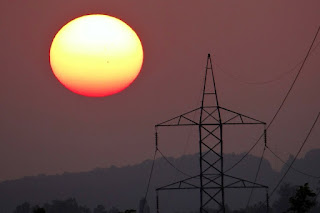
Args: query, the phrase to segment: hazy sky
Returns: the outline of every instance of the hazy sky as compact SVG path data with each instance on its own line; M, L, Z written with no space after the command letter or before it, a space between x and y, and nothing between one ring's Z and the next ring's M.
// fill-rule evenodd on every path
M305 1L295 0L281 1L271 0L265 1L245 0L239 1L193 0L177 1L123 0L119 1L99 0L39 1L29 0L27 1L1 1L0 26L0 65L1 69L0 88L1 105L0 134L0 181L42 173L49 174L89 170L98 167L119 166L138 163L152 156L154 148L154 125L198 106L207 53L212 53L213 63L217 64L214 71L221 105L264 121L269 122L287 91L298 70L296 66L304 57L320 23L320 2L316 0ZM102 98L89 98L72 93L61 85L52 73L49 62L49 50L53 37L64 24L79 16L93 13L103 13L120 18L132 27L139 36L143 44L145 57L141 73L132 85L119 94ZM320 45L318 45L309 58L300 77L286 103L269 132L269 145L279 154L285 157L290 153L296 153L320 108ZM165 153L174 156L197 152L197 141L170 141L162 141ZM226 145L226 152L240 153L246 151L259 135L256 134L247 141L232 141ZM313 148L320 148L320 126L319 121L302 153ZM276 166L282 165L267 153L267 157ZM278 79L267 84L258 83ZM253 152L259 154L262 149L258 149ZM320 43L320 35L315 43Z

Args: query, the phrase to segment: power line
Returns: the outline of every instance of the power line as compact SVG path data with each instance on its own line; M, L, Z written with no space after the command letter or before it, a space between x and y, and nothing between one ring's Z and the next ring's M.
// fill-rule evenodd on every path
M175 166L162 152L158 149L158 151L161 155L168 163L170 165L176 170L182 174L189 177L194 177L184 172Z
M161 155L168 163L170 165L179 172L184 175L190 177L192 177L179 169L170 162L165 156L158 148L158 134L157 129L156 127L155 138L155 150L153 158L152 163L150 174L148 180L148 182L144 198L144 205L146 204L146 200L149 190L151 181L154 168L155 161L157 153L158 151Z
M280 80L297 69L297 67L301 66L304 60L303 59L297 63L291 68L284 72L269 80L259 81L246 81L242 80L239 76L236 76L227 71L223 68L217 63L215 61L215 64L219 70L220 69L223 72L220 72L227 75L231 78L242 83L252 85L262 85L267 84ZM320 45L320 41L319 41L310 52L310 54L316 50L319 46Z
M255 184L258 178L258 175L261 168L261 163L262 165L263 158L266 148L266 147L265 145L259 162L258 169L255 176L254 182ZM248 207L251 200L251 199L253 192L254 188L252 188L250 194L249 199L248 199L246 207Z
M219 69L223 72L220 73L223 73L227 75L233 79L237 81L239 81L244 84L255 85L262 85L271 83L279 80L283 78L287 75L291 73L296 70L297 67L302 64L302 61L300 61L300 62L296 64L290 69L289 70L282 73L281 73L272 79L263 81L259 81L251 82L242 80L237 76L234 75L230 73L225 71L219 64L215 63L218 69Z
M310 46L308 51L296 76L287 93L281 104L276 112L273 117L271 121L268 125L266 129L267 130L272 124L283 106L289 95L292 90L293 87L298 78L305 63L312 49L314 43L316 39L320 29L320 27L318 27L318 29ZM299 151L294 160L291 164L287 171L274 190L271 192L270 197L271 197L274 192L280 184L283 179L291 167L295 160L297 156L300 152L306 141L307 140L305 140ZM261 157L257 172L255 178L254 183L256 183L257 178L260 171L261 164L264 152L265 152L265 148L267 147L265 142L265 145L262 156ZM247 203L247 207L248 206L250 202L252 195L253 191L252 189ZM254 148L259 141L260 141L261 137L260 137L253 147L250 151ZM316 124L314 123L311 130L312 132L313 126ZM318 115L316 121L318 120L319 114ZM307 137L308 138L310 133L310 131Z
M271 126L275 119L278 114L283 106L289 95L300 74L302 70L309 55L313 45L317 37L320 30L320 25L317 31L311 44L306 56L304 59L304 60L296 76L287 93L280 106L273 117L267 128L269 128Z
M152 176L154 168L155 161L156 155L158 150L156 149L154 153L153 159L152 161L152 165L148 181L147 187L144 198L144 202L145 202L148 194L149 189Z
M320 176L315 176L301 171L292 166L291 169L296 172L311 178L318 179L320 179ZM289 164L282 159L273 151L268 147L266 148L279 160L285 165L288 167L290 166Z
M152 163L150 174L148 180L148 182L146 192L144 198L144 204L142 205L145 205L147 196L148 194L149 189L152 176L154 168L154 167L156 156L158 149L158 135L157 130L156 128L155 135L155 150L153 158Z
M300 153L302 149L307 141L315 125L316 124L320 114L320 112L319 112L312 126L307 135L307 136L300 147L292 162L290 164L288 168L276 186L272 191L270 195L270 198L279 186L281 182L282 182L294 163L296 159Z
M156 127L155 139L156 141L155 140L156 151L159 152L162 157L166 160L168 164L172 166L175 170L186 176L191 177L190 175L184 172L175 166L163 153L159 150L158 145L158 130L157 130L158 128ZM190 134L188 137L188 141L189 139Z
M318 35L320 29L320 25L315 35L307 53L299 70L295 78L290 87L283 100L267 127L266 130L270 129L269 128L273 123L278 114L282 108L292 90L292 89L298 78L303 68L308 57L316 39ZM226 172L229 171L239 164L254 148L259 142L260 140L263 136L263 134L262 134L252 147L249 150L241 159L228 169L227 168Z
M255 143L249 150L249 151L246 152L240 159L241 160L239 160L229 168L226 170L224 171L227 172L231 170L239 164L243 159L247 157L249 153L253 150L263 136L262 134L257 141Z
M320 114L320 112L319 112L314 122L305 139L299 149L293 160L289 166L285 173L274 188L269 196L270 199L271 197L284 179L287 174L292 167L292 166L294 163L296 159L300 153L302 149L307 141L315 125L316 124ZM266 203L261 203L261 204L258 209L259 209ZM317 197L320 192L320 190L317 194Z

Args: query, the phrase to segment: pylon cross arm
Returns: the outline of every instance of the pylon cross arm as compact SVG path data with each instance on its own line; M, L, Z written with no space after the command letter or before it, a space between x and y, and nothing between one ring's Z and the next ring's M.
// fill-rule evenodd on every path
M156 189L156 191L167 190L184 189L199 189L200 187L198 183L199 183L199 175L191 177L172 183ZM196 179L196 183L195 181Z
M258 183L257 183L243 179L228 175L224 174L225 180L226 183L224 188L258 188L267 188L269 187Z
M220 109L221 116L223 125L227 125L246 124L260 124L265 125L266 123L262 121L256 119L240 113L227 109L223 107L219 107Z
M155 126L155 127L168 126L186 126L199 125L198 121L194 120L194 114L196 114L200 109L201 108L197 108L193 110L192 110L177 116L170 119L166 121L160 123L156 125Z

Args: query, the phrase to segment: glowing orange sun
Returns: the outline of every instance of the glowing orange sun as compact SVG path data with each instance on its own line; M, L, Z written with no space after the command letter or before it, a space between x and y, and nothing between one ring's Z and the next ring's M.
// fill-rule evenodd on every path
M65 87L74 92L86 96L99 97L111 95L120 92L131 84L137 77L141 69L143 61L143 50L141 42L135 31L125 23L117 18L105 15L96 14L92 15L88 15L77 18L71 21L61 28L54 38L50 50L50 63L54 74L57 78Z

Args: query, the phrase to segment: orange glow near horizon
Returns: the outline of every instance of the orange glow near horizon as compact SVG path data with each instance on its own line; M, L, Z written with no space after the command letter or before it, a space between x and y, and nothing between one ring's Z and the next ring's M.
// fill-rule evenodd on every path
M74 92L85 96L100 97L111 95L120 92L131 84L137 77L141 69L143 61L143 49L139 38L132 28L122 21L116 18L105 15L93 14L95 15L88 15L77 18L71 21L61 28L53 40L50 51L50 62L53 72L56 77L65 87Z

